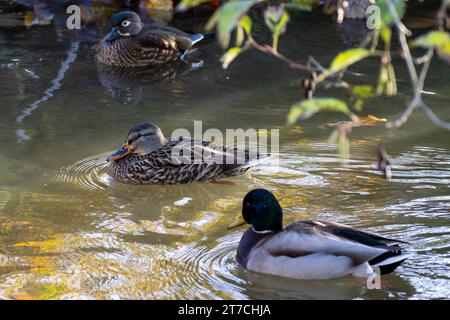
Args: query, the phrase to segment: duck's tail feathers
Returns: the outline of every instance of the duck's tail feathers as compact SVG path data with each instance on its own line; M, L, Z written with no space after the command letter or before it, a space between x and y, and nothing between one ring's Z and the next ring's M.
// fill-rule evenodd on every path
M208 33L204 34L193 34L189 36L189 38L191 41L193 46L202 41L213 39L215 38L215 33Z
M191 34L193 35L189 35L189 39L190 39L192 43L192 47L193 46L204 39L204 35L202 34Z
M266 153L264 154L258 152L257 154L251 155L250 153L246 153L245 156L245 163L236 163L224 164L223 174L227 176L239 175L242 174L251 168L255 166L261 162L269 158L270 158L271 154Z
M216 38L216 33L212 32L207 33L203 34L204 37L203 40L212 40Z
M390 247L394 250L389 251L382 254L369 261L369 264L375 266L379 267L382 275L387 274L392 272L408 258L413 254L409 253L403 253L398 246L395 245Z
M255 166L268 159L272 156L271 155L270 153L266 153L262 154L263 153L257 153L257 155L255 157L251 158L248 159L245 165L248 166Z

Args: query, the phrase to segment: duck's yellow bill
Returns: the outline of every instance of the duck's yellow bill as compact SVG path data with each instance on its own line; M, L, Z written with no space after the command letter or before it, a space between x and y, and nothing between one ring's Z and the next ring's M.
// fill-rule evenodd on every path
M243 225L247 223L246 222L241 216L240 218L236 218L232 223L228 225L228 229L230 229L238 227Z
M114 160L118 160L126 156L131 153L131 148L128 144L124 144L121 149L111 155L111 159Z

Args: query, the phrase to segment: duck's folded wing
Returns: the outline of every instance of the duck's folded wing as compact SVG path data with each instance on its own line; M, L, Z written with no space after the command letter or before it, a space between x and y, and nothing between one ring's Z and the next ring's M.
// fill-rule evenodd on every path
M172 33L173 34L181 36L188 37L189 35L189 34L183 31L170 26L163 25L159 25L157 28L157 29Z
M259 245L264 249L272 256L287 256L293 258L314 253L321 253L330 254L336 256L344 256L350 258L353 262L355 266L362 264L384 253L389 251L388 247L376 247L367 245L338 236L330 232L327 232L306 224L293 224L283 231L275 235Z
M331 233L337 236L371 246L382 246L386 243L407 243L407 242L396 239L384 237L373 233L357 230L348 226L341 224L320 220L304 220L300 223L313 226L320 229Z
M224 145L218 144L212 142L193 139L180 138L178 139L170 140L165 146L158 150L153 152L152 157L159 159L166 165L171 166L177 166L185 164L205 164L242 165L249 161L249 151L235 148L228 148Z
M142 36L141 34L139 41L143 47L153 48L157 48L169 50L186 50L192 48L192 42L190 38L185 35L181 34L177 34L163 29L154 29L146 31Z

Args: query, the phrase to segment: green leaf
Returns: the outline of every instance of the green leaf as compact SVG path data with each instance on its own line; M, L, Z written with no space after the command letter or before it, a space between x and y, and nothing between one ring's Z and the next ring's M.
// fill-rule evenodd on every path
M273 44L272 46L275 51L277 51L278 43L279 38L281 34L283 34L286 30L287 23L289 22L289 14L285 11L283 6L276 7L271 6L265 10L264 15L266 26L271 30L273 38Z
M369 98L371 98L375 96L375 89L370 85L357 85L352 88L352 93L355 98L356 98L353 107L356 110L360 111L362 108L365 100Z
M281 30L284 26L285 27L288 21L289 17L283 7L283 6L276 7L272 6L269 6L264 12L264 16L265 22L267 26L272 32L273 33L275 32L277 28Z
M450 34L446 32L436 31L431 31L424 35L417 38L412 42L412 46L417 46L432 49L432 48L436 49L440 57L450 63Z
M287 23L289 22L289 16L286 11L284 11L278 23L275 28L274 33L273 31L274 44L273 46L274 50L277 50L278 44L278 40L280 35L284 33L286 30Z
M381 37L385 44L390 44L392 36L391 28L384 23L382 23L381 26L381 31L380 33Z
M412 43L413 46L418 46L426 48L433 48L440 49L450 44L450 34L446 32L438 31L431 31L426 34L419 37L415 39Z
M303 120L309 118L315 114L322 111L331 111L340 112L352 117L353 115L345 102L338 99L330 98L314 98L312 99L304 100L292 106L288 115L287 120L288 124L293 124L300 120Z
M206 30L211 30L217 26L218 36L221 45L225 48L229 46L230 36L231 32L235 29L238 22L253 5L259 1L257 0L252 0L250 1L233 1L227 2L218 9L215 12L208 22L206 26Z
M392 96L397 94L397 83L394 69L392 64L390 63L387 65L381 64L379 73L378 82L376 93L378 95L385 94L388 96Z
M450 43L443 47L439 49L438 48L438 53L440 57L446 61L448 63L450 63Z
M376 6L377 4L380 10L381 20L387 25L391 25L394 21L394 19L385 0L376 0ZM405 0L391 0L400 19L402 18L406 10L406 5Z
M221 57L222 67L225 69L227 69L229 65L242 51L242 49L238 47L234 47L227 50L227 52Z
M364 100L358 98L355 102L353 106L354 109L358 111L361 111L364 104Z
M287 23L289 22L289 16L287 12L285 11L284 11L275 29L275 33L279 35L283 34L286 30Z
M206 2L211 1L209 0L182 0L178 5L175 10L177 12L183 12L191 8L199 5Z
M354 95L361 99L365 99L370 98L375 96L375 91L372 85L357 85L353 87L352 91L353 95Z
M240 23L241 25L244 30L247 34L251 34L251 31L253 22L251 18L247 15L245 15L241 18Z
M346 68L351 65L369 56L370 55L370 51L366 49L362 48L358 48L354 49L350 49L340 53L336 56L332 62L328 71L331 73L334 73L341 70Z
M235 45L238 47L240 47L242 44L244 40L244 31L241 25L238 25L236 28L236 38Z

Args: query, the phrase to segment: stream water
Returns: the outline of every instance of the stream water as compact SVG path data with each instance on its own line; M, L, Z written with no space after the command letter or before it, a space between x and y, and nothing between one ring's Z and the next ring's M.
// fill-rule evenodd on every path
M449 132L433 123L421 110L416 110L408 122L399 129L390 131L380 128L355 128L350 137L350 161L341 163L336 146L327 142L331 132L326 123L344 119L338 114L321 114L297 126L284 127L289 107L302 98L303 93L296 83L301 75L280 62L257 52L246 53L224 71L220 65L221 49L213 42L195 52L195 63L164 72L141 77L100 69L94 60L96 42L107 32L106 26L92 26L79 33L71 33L58 23L25 29L0 14L0 199L0 298L29 299L151 299L194 298L253 299L264 298L313 299L423 299L450 298L450 155ZM264 187L276 193L285 212L285 224L300 219L324 219L346 224L410 242L406 247L415 254L392 274L382 277L382 289L370 290L361 282L351 278L323 281L298 281L244 271L235 260L236 248L245 226L229 231L228 226L240 212L242 197L254 187ZM168 135L176 128L192 129L194 119L203 122L203 128L280 129L280 161L268 160L243 176L228 179L226 184L204 183L169 186L128 186L113 182L107 174L106 156L122 144L129 127L142 121L153 121ZM282 37L280 50L288 56L303 59L309 54L327 65L338 51L349 47L365 36L363 28L342 28L324 19L302 15L291 19L288 33ZM431 65L425 98L432 110L443 120L450 121L450 83L448 79L448 65L437 59ZM391 119L400 116L411 95L408 76L398 60L399 93L396 97L371 100L364 112ZM393 179L388 182L374 166L377 146L383 141L393 161ZM374 60L351 69L350 80L375 83L379 63ZM318 96L341 95L340 91L319 89ZM256 32L264 37L263 27L256 24Z

